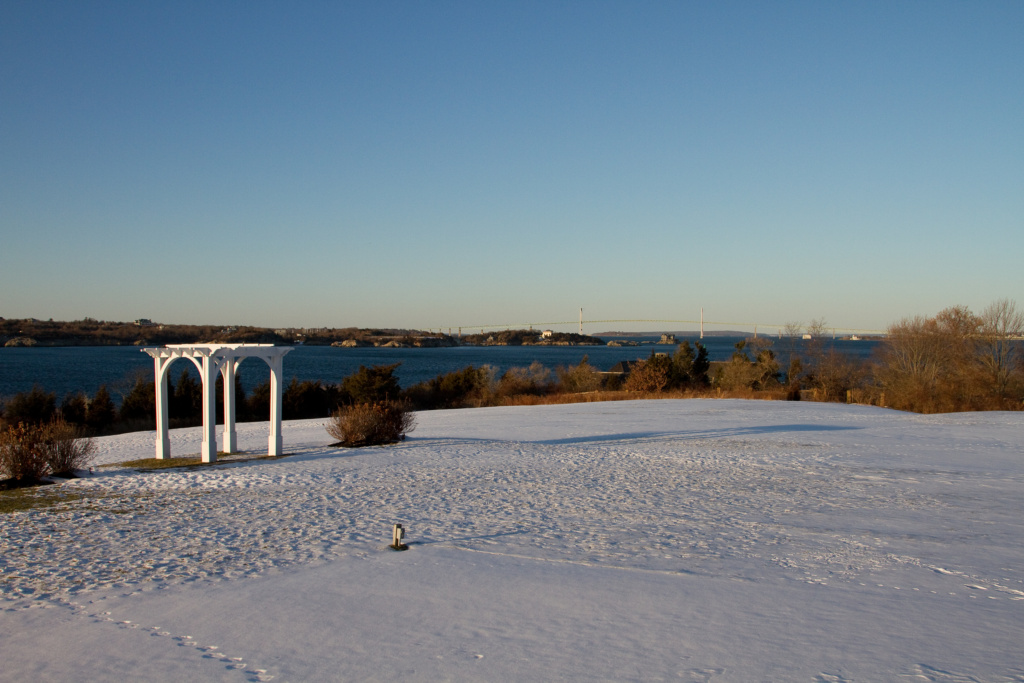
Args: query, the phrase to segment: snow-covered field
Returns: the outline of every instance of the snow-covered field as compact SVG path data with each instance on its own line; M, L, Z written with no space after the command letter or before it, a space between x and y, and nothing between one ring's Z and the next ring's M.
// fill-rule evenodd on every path
M0 515L0 680L275 681L395 680L1024 681L1024 413L986 413L922 416L860 406L718 400L666 400L420 413L411 438L396 447L334 450L320 419L285 423L287 458L145 473L114 467L60 486L74 496L55 508ZM151 456L154 435L143 433L98 439L101 463ZM239 429L241 448L266 452L266 424L244 424ZM174 454L198 453L199 429L172 431ZM409 552L386 549L395 522L408 528Z

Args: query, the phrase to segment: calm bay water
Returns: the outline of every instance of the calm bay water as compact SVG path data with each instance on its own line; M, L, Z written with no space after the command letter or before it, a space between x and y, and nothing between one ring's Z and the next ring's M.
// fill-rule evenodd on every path
M605 371L619 361L646 358L653 352L674 352L676 347L646 343L635 347L580 346L576 347L465 347L426 349L356 348L351 349L317 346L298 346L284 358L285 377L337 383L363 366L401 363L395 373L404 387L468 366L492 365L501 373L513 367L524 367L536 360L551 369L578 364L585 354L597 369ZM80 391L92 396L102 383L107 385L116 402L129 389L138 373L152 380L153 360L137 347L107 347L0 348L0 397L9 397L37 385L61 398L68 393ZM248 359L240 367L241 381L247 392L270 377L266 364L257 359ZM869 340L853 341L836 340L826 342L842 352L861 359L867 358L879 342ZM740 337L705 337L711 361L728 359ZM792 343L799 352L806 342L784 339L774 341L774 350L784 361ZM184 370L199 377L190 361L181 360L172 365L171 376L176 379ZM641 338L652 342L657 338Z

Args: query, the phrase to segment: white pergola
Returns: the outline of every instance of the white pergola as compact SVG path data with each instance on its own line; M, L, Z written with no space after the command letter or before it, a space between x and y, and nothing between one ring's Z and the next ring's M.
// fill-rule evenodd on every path
M268 454L274 456L282 454L283 446L282 432L283 358L293 347L279 347L269 344L179 344L156 348L145 348L141 350L154 358L156 411L156 459L170 458L168 382L168 369L175 360L186 358L196 366L202 379L203 392L202 409L203 423L201 455L203 462L215 462L217 454L216 427L216 373L220 372L223 379L224 421L223 452L230 453L237 450L237 439L235 425L235 375L239 365L246 358L260 358L270 367L270 430L268 442Z

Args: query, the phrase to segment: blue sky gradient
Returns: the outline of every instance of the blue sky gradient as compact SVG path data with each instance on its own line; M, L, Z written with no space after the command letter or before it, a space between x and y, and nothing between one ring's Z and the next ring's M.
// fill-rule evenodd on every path
M282 326L440 327L575 320L582 305L588 319L695 319L703 305L707 319L778 324L821 318L843 328L880 329L900 318L962 304L979 311L998 297L1024 302L1024 2L703 3L605 2L160 3L43 1L0 4L0 315ZM650 329L650 323L589 328Z

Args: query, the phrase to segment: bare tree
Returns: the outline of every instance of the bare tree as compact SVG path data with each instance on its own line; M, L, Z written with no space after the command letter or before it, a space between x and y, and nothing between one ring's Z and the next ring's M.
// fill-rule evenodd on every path
M986 372L992 388L1000 400L1006 400L1011 382L1016 374L1022 370L1022 356L1021 339L1024 334L1024 313L1017 310L1015 302L1008 299L1002 299L993 303L984 310L981 315L980 333L978 337L979 359Z
M806 328L810 339L807 345L808 364L809 368L807 379L808 384L816 390L818 400L827 401L843 400L848 390L854 388L858 380L858 370L855 364L844 354L827 345L826 341L830 331L827 325L826 318L813 319Z
M793 391L798 391L799 387L800 377L803 370L804 362L799 353L799 341L802 336L803 322L788 322L783 328L782 333L786 339L786 348L787 364L786 377L787 383Z
M976 316L965 306L956 306L945 309L933 318L905 319L890 327L888 336L880 350L880 364L876 370L876 377L889 393L891 406L926 412L992 408L993 402L1002 403L1019 360L1014 357L1016 344L1012 342L1012 331L1005 326L1013 317L1012 307L994 305L985 310L987 316Z
M938 390L949 404L950 409L964 409L981 407L986 400L977 354L978 336L982 321L965 306L955 306L943 310L935 318L935 333L939 338L941 346L941 385Z
M827 320L823 317L821 318L814 319L806 326L806 332L811 336L812 340L815 340L826 337L828 333Z
M879 350L880 362L875 374L882 387L888 392L889 404L897 408L922 410L922 403L932 403L942 366L943 347L939 336L935 334L936 326L934 320L917 316L903 319L888 328L886 340Z

